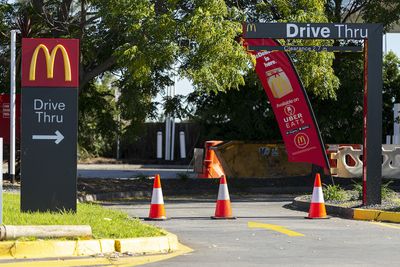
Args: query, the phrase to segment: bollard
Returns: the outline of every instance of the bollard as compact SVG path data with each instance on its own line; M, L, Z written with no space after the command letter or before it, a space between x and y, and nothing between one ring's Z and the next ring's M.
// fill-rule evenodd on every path
M186 157L186 152L185 137L185 133L182 131L181 130L179 134L180 140L180 155L181 159L185 159Z
M162 159L162 141L163 135L161 131L158 131L157 134L157 159Z

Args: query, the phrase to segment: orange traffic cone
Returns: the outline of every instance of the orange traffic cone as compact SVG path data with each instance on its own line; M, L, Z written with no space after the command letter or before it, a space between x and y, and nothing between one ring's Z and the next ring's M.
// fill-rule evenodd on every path
M144 220L165 220L167 219L164 207L163 195L162 192L160 179L160 175L157 174L155 177L154 182L152 196L149 217Z
M309 212L308 219L325 219L329 218L326 213L323 194L321 184L320 174L318 173L317 172L315 179L315 180L312 197Z
M215 216L210 217L213 219L236 219L236 218L232 216L232 212L231 208L230 201L229 193L227 185L226 178L223 174L220 179L220 183L219 188L218 197L216 205Z

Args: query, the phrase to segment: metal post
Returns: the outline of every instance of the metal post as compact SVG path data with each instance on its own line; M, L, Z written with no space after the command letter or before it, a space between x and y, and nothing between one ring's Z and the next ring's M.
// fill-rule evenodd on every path
M381 204L382 165L382 83L382 57L383 53L382 44L382 36L383 26L380 24L376 24L374 30L369 31L367 44L365 47L366 51L365 58L367 61L365 64L365 80L367 81L365 85L365 97L366 101L364 123L367 129L364 136L363 159L365 164L363 168L364 173L363 177L366 181L366 195L363 204L368 205Z
M170 160L173 161L174 159L174 155L175 139L175 118L171 117L171 145L170 156Z
M11 76L10 87L10 152L9 177L12 183L15 183L15 124L16 117L15 119L16 91L16 34L20 31L16 30L11 30L11 65L10 72Z

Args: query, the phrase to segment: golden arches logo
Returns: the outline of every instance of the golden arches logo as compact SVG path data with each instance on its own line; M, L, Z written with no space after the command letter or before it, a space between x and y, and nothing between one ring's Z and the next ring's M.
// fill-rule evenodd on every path
M55 58L59 49L61 52L63 57L65 81L71 81L72 79L71 70L71 66L69 58L67 51L63 45L59 44L52 49L51 54L45 44L41 44L36 47L33 53L30 66L29 79L31 81L35 81L36 77L37 58L41 49L45 55L47 74L47 78L51 80L54 76L54 70Z
M248 32L253 31L251 32L256 32L256 24L252 23L248 23L250 24L247 24L246 31Z
M307 134L303 133L298 133L294 138L294 142L297 148L301 149L307 147L309 143L309 138Z

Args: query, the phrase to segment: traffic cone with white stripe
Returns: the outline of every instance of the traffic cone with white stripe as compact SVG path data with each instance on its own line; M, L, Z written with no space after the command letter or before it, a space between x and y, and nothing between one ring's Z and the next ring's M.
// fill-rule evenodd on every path
M329 218L326 213L322 188L321 185L320 173L317 173L315 179L315 180L312 197L309 212L308 219L325 219Z
M210 217L213 219L236 219L236 218L232 216L232 212L231 207L229 193L227 185L226 178L223 174L220 179L219 189L217 201L216 205L215 216Z
M157 174L155 177L154 182L152 196L149 217L144 220L165 220L167 219L165 211L164 206L163 196L161 186L160 175Z

